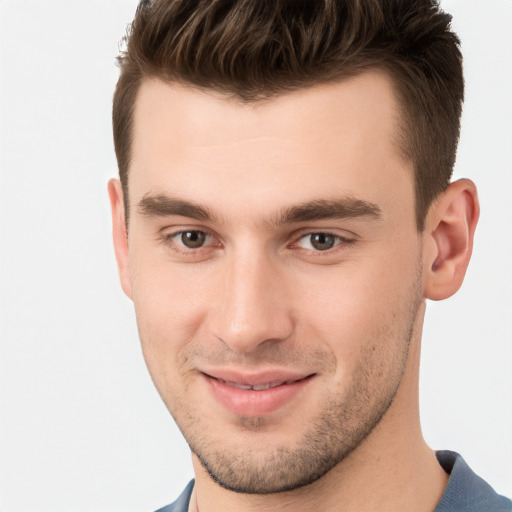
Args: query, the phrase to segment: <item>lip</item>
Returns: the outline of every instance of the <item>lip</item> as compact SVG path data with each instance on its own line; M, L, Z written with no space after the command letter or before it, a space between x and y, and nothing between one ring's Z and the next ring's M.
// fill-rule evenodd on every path
M218 403L235 415L247 417L259 417L268 415L284 406L296 398L311 381L315 374L302 374L279 370L254 373L243 373L235 371L215 369L201 372L210 390L210 391Z

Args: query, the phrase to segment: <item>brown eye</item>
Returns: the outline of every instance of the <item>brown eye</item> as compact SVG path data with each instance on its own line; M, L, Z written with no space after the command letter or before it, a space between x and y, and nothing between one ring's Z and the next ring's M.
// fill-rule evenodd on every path
M309 235L310 239L310 243L313 248L320 251L324 251L330 249L335 245L337 237L333 235L326 233L314 233Z
M199 248L203 246L205 242L207 237L206 233L199 231L185 231L180 234L180 239L182 244L187 248L192 249Z

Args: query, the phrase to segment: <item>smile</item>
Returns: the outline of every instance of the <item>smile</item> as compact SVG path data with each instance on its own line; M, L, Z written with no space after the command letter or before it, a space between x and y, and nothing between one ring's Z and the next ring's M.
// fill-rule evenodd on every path
M297 400L311 384L317 374L294 374L283 372L270 372L252 375L243 375L230 372L214 371L202 374L213 400L224 410L237 416L250 417L262 417L270 415L285 407L291 407L297 405Z
M222 382L228 386L244 390L251 390L260 391L265 390L276 387L297 382L296 380L280 381L269 382L269 383L258 385L253 385L238 383L240 382L226 381L221 379L217 379Z

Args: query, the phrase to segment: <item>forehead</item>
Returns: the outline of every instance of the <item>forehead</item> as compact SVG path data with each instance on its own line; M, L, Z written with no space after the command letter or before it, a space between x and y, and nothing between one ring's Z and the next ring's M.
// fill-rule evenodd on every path
M312 139L316 133L307 128L314 123L320 136L325 137L326 130L332 130L334 137L338 131L343 130L345 138L350 135L345 125L353 125L357 120L357 129L368 132L376 126L387 132L395 130L398 113L392 82L385 71L374 70L337 82L310 87L252 102L243 102L237 98L215 91L199 89L179 84L168 84L154 78L144 80L138 92L134 117L134 135L137 142L141 142L148 128L164 127L173 132L174 145L212 145L240 141L249 137L270 136L303 137L305 132ZM156 138L156 133L151 133L152 138Z
M256 103L242 103L219 93L206 92L174 84L170 85L155 79L145 81L140 88L134 114L132 162L130 168L130 202L136 202L147 194L168 193L208 205L226 208L235 203L241 206L260 202L263 210L273 203L309 201L332 195L354 195L376 203L382 200L404 200L400 196L412 194L412 172L409 164L402 159L397 143L398 112L391 81L385 73L373 70L341 82L317 86L292 92Z

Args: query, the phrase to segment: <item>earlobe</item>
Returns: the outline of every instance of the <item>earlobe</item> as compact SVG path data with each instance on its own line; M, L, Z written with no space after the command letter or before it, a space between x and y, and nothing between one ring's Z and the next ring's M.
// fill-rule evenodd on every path
M434 300L440 300L450 297L461 287L471 257L474 235L479 215L479 206L476 188L473 182L466 179L462 179L451 184L432 206L427 217L425 235L427 239L427 250L425 254L425 297Z
M129 265L128 239L126 227L123 194L122 186L119 180L112 178L108 183L108 191L110 199L112 218L113 239L116 258L122 288L125 293L130 299L132 298Z

